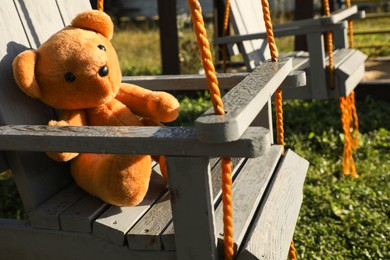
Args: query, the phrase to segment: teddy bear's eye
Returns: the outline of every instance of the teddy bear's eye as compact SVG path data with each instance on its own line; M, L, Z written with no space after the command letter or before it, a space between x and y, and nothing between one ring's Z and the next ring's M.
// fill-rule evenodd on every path
M101 45L98 45L98 48L101 50L106 51L106 50L105 46Z
M74 82L76 80L76 76L72 73L71 72L67 72L64 76L65 80L68 82Z

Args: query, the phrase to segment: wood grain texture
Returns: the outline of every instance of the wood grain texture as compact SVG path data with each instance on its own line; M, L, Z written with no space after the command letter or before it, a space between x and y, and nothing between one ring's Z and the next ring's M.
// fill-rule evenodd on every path
M267 192L266 199L261 204L248 239L244 242L244 246L236 259L286 259L289 247L295 227L303 197L303 185L309 164L308 162L290 150L288 150L281 162Z
M231 142L239 139L244 132L271 97L276 90L291 71L292 64L291 59L277 62L268 61L259 66L247 77L234 88L225 95L222 100L224 104L225 115L215 115L212 108L208 110L195 121L195 125L197 138L203 142L212 143Z
M81 199L60 215L60 222L61 230L75 232L92 233L92 224L95 219L110 206L97 198L89 195L86 195Z
M26 221L21 221L5 219L0 219L0 242L1 246L0 255L1 259L50 259L64 260L75 259L86 259L105 260L109 259L126 260L131 259L154 260L173 260L177 259L175 252L160 251L156 252L147 252L130 250L125 246L119 246L104 240L85 233L65 232L56 232L48 230L32 228Z
M87 194L83 191L77 185L73 184L71 186L65 189L57 194L34 210L29 214L31 225L32 226L37 228L41 228L58 230L61 228L59 219L61 214L86 195Z
M90 126L74 127L30 126L20 126L0 126L0 150L35 151L70 151L102 153L141 154L185 156L197 156L218 157L222 156L243 157L255 157L260 155L268 149L269 143L269 131L263 128L257 127L249 128L238 141L228 143L212 144L203 143L197 140L196 136L195 129L187 127L94 127Z
M267 185L273 174L282 152L282 147L278 145L274 145L268 153L261 157L250 159L245 163L239 174L233 183L232 189L233 205L233 238L236 251L241 244L258 206L265 192ZM215 211L216 226L218 238L219 248L223 249L223 211L221 203Z
M76 0L78 1L70 0L56 0L63 22L65 26L69 25L71 21L75 18L78 13L92 9L91 8L91 6L90 1L86 0Z
M25 31L32 48L36 49L52 35L64 27L56 2L52 0L40 0L38 5L37 1L31 0L15 0L15 4L25 29Z
M204 75L196 74L191 75L170 75L168 76L164 75L142 76L126 76L122 78L122 82L138 85L151 90L199 90L208 89L207 82ZM232 88L244 79L249 73L225 73L221 74L217 74L218 81L221 89L228 89Z
M214 217L214 211L212 201L212 196L210 170L208 158L182 157L167 157L167 164L169 176L169 188L171 196L171 201L173 218L175 229L175 242L177 255L179 259L197 259L201 260L210 259L217 259L217 246L215 234Z
M126 234L143 216L158 199L166 189L166 186L160 174L153 171L148 192L143 201L139 205L132 207L122 207L112 206L95 220L93 224L93 235L107 240L118 245L124 245L126 241Z
M219 159L214 165L210 161L211 168L212 192L214 208L220 203L221 199L221 188L222 184L221 167L221 162ZM168 226L160 235L164 250L172 251L176 249L175 239L174 232L174 226L172 221ZM241 169L242 165L245 163L245 159L241 158L232 158L232 179L234 179Z
M20 90L13 79L12 63L17 54L31 47L26 35L18 13L12 0L3 0L0 6L0 96L0 125L15 124L46 124L51 119L55 118L54 111L36 100L29 97ZM17 185L26 210L28 212L47 200L54 194L71 183L71 179L68 170L67 164L60 164L56 163L42 153L18 152L11 152L7 151L5 153L9 166L12 170L14 179Z

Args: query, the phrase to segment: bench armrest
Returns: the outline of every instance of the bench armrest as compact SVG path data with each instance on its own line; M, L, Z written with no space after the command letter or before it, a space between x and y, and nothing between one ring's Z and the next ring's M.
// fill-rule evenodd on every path
M247 77L225 95L222 100L224 104L226 115L215 115L212 107L208 110L195 121L196 132L198 140L208 143L221 143L234 141L239 139L272 96L276 90L292 70L292 59L286 59L278 62L267 61L261 64Z
M269 146L270 140L270 134L267 129L259 127L249 128L241 138L235 142L228 143L212 144L203 143L197 140L194 128L184 127L109 127L91 126L71 127L18 125L12 126L0 126L0 150L20 151L61 152L102 153L135 154L168 155L166 156L189 156L212 157L228 156L231 157L256 157L262 155Z

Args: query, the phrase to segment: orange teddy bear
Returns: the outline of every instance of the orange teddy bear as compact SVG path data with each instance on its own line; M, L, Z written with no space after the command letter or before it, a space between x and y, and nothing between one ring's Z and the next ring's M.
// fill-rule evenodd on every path
M92 10L80 14L66 27L53 35L36 50L27 50L18 55L13 62L14 77L20 88L28 95L41 101L54 108L63 110L59 121L52 120L48 124L52 126L80 126L84 125L97 126L131 126L156 125L160 122L168 122L176 119L180 109L178 101L168 93L162 92L155 92L130 84L121 83L122 76L116 52L110 42L113 35L113 24L109 16L100 11ZM113 205L124 206L136 205L142 201L148 189L151 172L151 156L147 155L84 154L63 152L65 153L47 153L52 159L63 162L71 160L71 172L77 184L91 194Z

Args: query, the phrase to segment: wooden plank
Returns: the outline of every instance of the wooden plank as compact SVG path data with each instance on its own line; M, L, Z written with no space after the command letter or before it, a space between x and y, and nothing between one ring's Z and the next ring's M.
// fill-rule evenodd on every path
M67 210L60 215L60 222L61 230L68 231L77 232L92 233L92 222L102 213L110 206L97 198L89 195L86 195Z
M283 61L275 62L268 61L262 64L258 67L246 78L224 96L222 100L224 104L225 115L215 115L212 108L207 111L195 121L197 138L203 142L212 143L231 142L239 139L246 129L268 101L279 86L290 72L292 64L291 59Z
M25 29L28 38L32 48L36 49L52 35L64 27L56 2L52 0L40 0L38 5L37 1L31 0L15 0L15 5L18 11L20 17Z
M235 180L232 187L233 207L233 238L236 251L240 246L260 202L264 195L267 185L273 174L282 153L282 147L278 145L274 145L266 155L256 158L248 160ZM223 249L223 205L220 204L215 212L216 225L219 247Z
M169 225L172 218L171 206L169 193L167 192L161 197L142 219L128 232L127 237L128 245L130 249L139 250L162 250L162 243L159 236L162 231Z
M254 223L247 239L237 259L284 259L286 258L297 220L301 203L303 197L302 190L309 163L290 150L288 150L281 162L266 194L266 200L262 201Z
M14 81L12 67L12 62L16 55L25 50L31 47L28 41L13 0L3 0L0 6L0 58L1 62L0 71L0 124L4 125L9 124L46 124L50 119L55 118L54 111L40 102L29 97L20 90ZM47 200L54 194L68 185L71 181L66 164L61 164L55 163L45 155L41 153L17 152L6 152L7 159L26 210L28 212Z
M207 82L204 75L196 74L191 75L170 75L168 76L164 75L142 76L129 76L123 77L122 82L138 85L151 90L195 90L208 89ZM250 73L224 73L222 74L217 74L218 81L221 89L231 89L245 78Z
M347 8L334 11L333 11L329 17L322 17L321 22L321 24L334 24L344 20L346 20L355 14L358 13L358 9L356 5Z
M197 156L218 157L222 156L241 157L255 157L260 155L268 149L270 136L268 130L258 127L251 127L245 132L240 140L228 143L211 144L203 143L197 140L195 130L188 127L94 127L90 126L74 127L32 126L0 126L0 150L57 151L105 153L166 155L183 156Z
M130 231L127 236L129 248L139 250L175 250L174 231L172 220L171 205L169 201L170 197L168 193L167 195L154 205ZM212 184L212 192L214 200L214 204L220 200L221 188L221 162L216 157L210 160ZM236 175L243 159L239 158L233 158L233 177ZM142 231L147 230L147 233ZM161 206L159 204L161 200Z
M214 211L212 201L212 196L210 172L209 162L208 158L182 157L167 157L167 164L169 176L169 188L171 196L171 201L173 218L175 229L175 236L176 250L178 259L198 259L202 260L209 259L217 259L217 243L215 235L214 216Z
M61 228L59 218L61 213L65 211L79 200L87 194L74 184L62 191L57 194L49 200L34 210L29 214L31 226L39 228L51 229L58 230Z
M312 98L319 99L327 97L327 89L328 87L326 83L327 82L325 72L325 51L323 39L323 35L320 33L313 33L307 35L307 44L310 57L310 85L316 87L311 87L312 93Z
M82 12L84 11L91 10L91 6L90 1L86 0L80 0L76 1L72 0L56 0L59 9L65 26L69 25L71 21L75 18L77 14Z
M143 201L139 205L132 207L122 207L112 206L94 221L92 235L103 238L118 245L124 245L126 240L126 234L135 224L149 209L158 199L166 188L166 186L160 174L153 170L150 183L150 187Z
M154 260L173 260L177 259L176 252L159 251L157 252L146 252L130 250L124 246L119 246L102 239L97 238L85 233L65 232L55 232L51 230L38 229L33 228L24 221L5 219L0 219L0 243L2 247L0 251L0 259L54 259L58 260L81 259L91 259L102 260L107 259L126 260L131 259Z
M161 55L162 61L162 73L166 75L180 74L180 64L179 55L178 38L177 19L176 4L176 0L165 0L163 3L157 0L159 20L160 36Z

